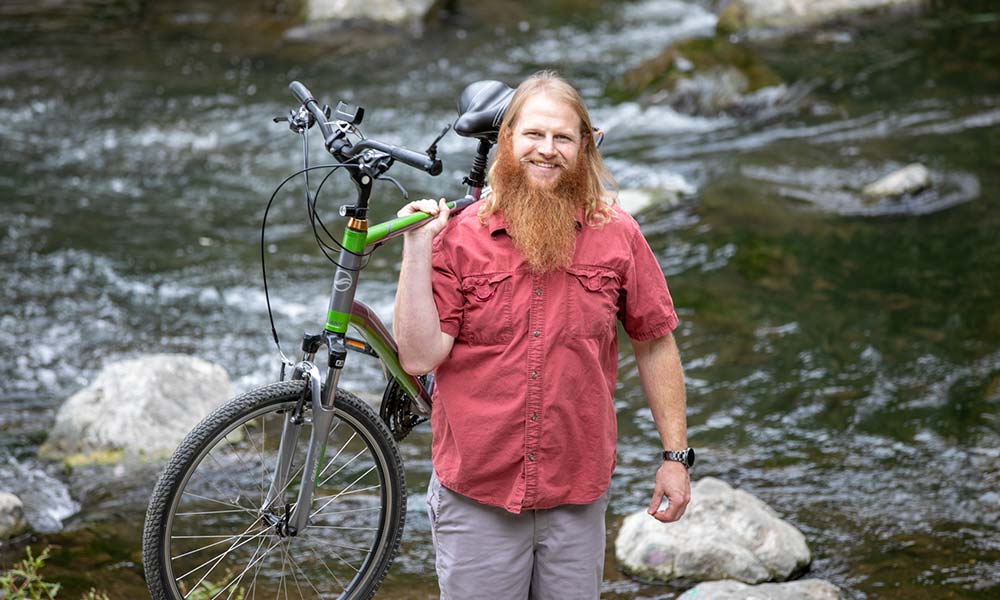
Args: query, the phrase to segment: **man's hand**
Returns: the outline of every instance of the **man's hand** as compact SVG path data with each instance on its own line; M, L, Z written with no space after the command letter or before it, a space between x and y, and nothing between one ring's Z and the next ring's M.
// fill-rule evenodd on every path
M652 516L662 522L673 522L679 519L683 515L690 500L690 482L687 468L681 462L671 461L664 461L656 474L653 496L647 511ZM669 504L665 510L658 510L664 497L668 498Z
M418 212L424 212L431 215L436 215L436 218L421 227L405 232L403 237L408 240L413 240L416 236L420 236L425 240L431 240L446 226L450 212L444 197L437 201L427 199L411 202L402 207L397 213L397 217L401 217Z

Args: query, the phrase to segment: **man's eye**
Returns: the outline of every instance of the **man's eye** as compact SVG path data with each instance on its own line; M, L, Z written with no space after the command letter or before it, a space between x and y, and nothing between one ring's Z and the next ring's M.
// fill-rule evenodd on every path
M527 132L523 135L525 135L530 138L539 138L543 136L540 133L536 132Z
M573 140L569 137L570 136L565 135L559 135L555 136L556 141L565 142L569 142Z

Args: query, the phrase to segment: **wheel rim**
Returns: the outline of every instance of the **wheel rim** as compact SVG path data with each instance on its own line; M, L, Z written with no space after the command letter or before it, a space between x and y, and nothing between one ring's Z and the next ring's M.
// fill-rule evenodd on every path
M388 500L394 492L387 459L369 430L350 414L339 409L319 471L309 526L297 536L281 536L275 525L285 515L285 506L279 504L262 513L260 507L271 480L284 413L295 405L294 400L254 411L214 437L197 457L171 500L162 544L167 584L175 596L191 600L272 597L319 598L350 597L372 578L387 549L388 527L394 508ZM283 497L287 504L295 501L309 429L306 425L300 433L291 472L294 476Z

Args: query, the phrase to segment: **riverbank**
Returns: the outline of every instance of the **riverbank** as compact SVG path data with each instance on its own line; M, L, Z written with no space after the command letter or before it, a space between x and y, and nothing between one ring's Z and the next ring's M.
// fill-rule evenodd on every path
M580 16L546 13L506 23L465 22L373 50L283 42L275 24L203 23L194 8L147 30L115 29L97 41L88 31L42 30L3 35L0 77L0 132L8 152L0 163L0 252L7 266L0 315L0 451L23 472L60 480L80 510L61 520L62 530L4 546L0 563L11 564L27 545L54 545L51 577L66 584L66 599L96 585L116 600L140 598L139 530L154 473L125 479L102 469L67 476L34 460L60 403L92 379L104 364L154 348L212 358L228 369L238 390L272 379L278 370L257 275L259 221L272 186L297 166L298 140L269 120L292 106L286 82L297 77L326 98L351 100L367 106L366 132L422 148L453 118L456 92L474 78L516 80L540 66L556 66L581 86L607 136L603 152L624 188L656 191L672 185L690 191L650 205L637 216L667 276L682 318L678 338L688 380L690 439L699 450L698 477L714 476L757 494L805 533L816 555L809 575L832 580L851 598L982 598L998 593L1000 486L1000 319L997 315L1000 213L988 194L999 186L997 157L1000 92L999 19L988 2L959 2L901 23L844 22L826 30L752 42L753 50L793 92L786 101L751 114L691 115L643 98L616 102L604 95L610 84L675 42L714 33L714 14L700 2L634 2L620 6L600 3ZM269 281L284 344L324 317L329 271L308 237L298 194L278 200L268 238ZM647 503L656 439L624 339L616 408L621 442L608 526L612 536L625 516ZM429 471L429 432L420 427L402 446L411 494L403 550L384 589L387 598L433 598L432 558L422 497ZM915 161L927 166L934 188L891 211L866 211L858 199L863 185ZM406 174L400 179L412 195L457 194L472 147L452 135L441 143L447 171L437 180ZM388 320L399 249L389 246L376 254L361 294ZM680 591L643 583L621 574L608 554L605 598L675 598ZM376 364L359 359L343 385L377 395L382 377ZM402 201L388 188L380 190L374 219L390 216ZM347 193L350 184L330 179L330 193ZM325 201L331 223L339 202L333 194Z

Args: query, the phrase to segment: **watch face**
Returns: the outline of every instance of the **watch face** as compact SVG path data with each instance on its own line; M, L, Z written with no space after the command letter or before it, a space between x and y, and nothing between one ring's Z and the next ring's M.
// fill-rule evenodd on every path
M692 448L688 448L685 452L685 463L689 468L694 465L695 461L695 452Z

